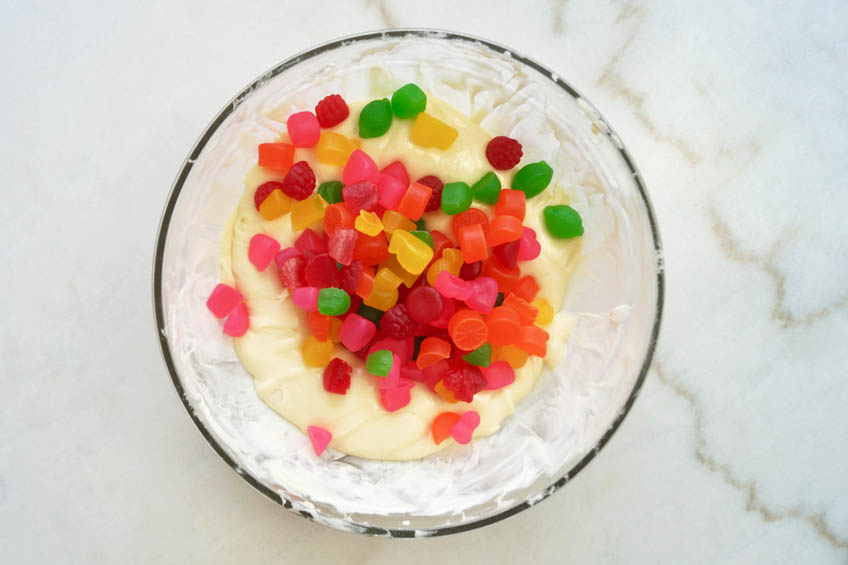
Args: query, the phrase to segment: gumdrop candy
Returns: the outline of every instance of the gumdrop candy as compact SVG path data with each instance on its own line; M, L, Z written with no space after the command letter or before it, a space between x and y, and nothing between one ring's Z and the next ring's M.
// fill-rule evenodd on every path
M313 447L316 456L320 456L324 451L332 439L332 434L328 431L322 428L315 426L308 426L307 432Z
M437 363L441 360L446 359L450 357L451 349L450 343L438 337L428 337L423 340L421 344L416 362L418 368L422 370Z
M494 207L495 214L499 216L502 215L511 215L523 221L525 217L526 209L526 195L522 190L505 189L499 193L497 202Z
M548 231L554 238L565 239L576 237L583 235L584 229L581 216L575 209L567 205L556 205L552 206L548 206L544 209L543 214L545 225Z
M436 417L431 425L431 433L433 440L436 445L440 444L451 435L450 430L459 420L461 415L453 412L443 412Z
M293 145L285 143L264 143L258 145L258 166L283 172L287 172L292 167L295 148Z
M266 221L272 221L289 212L292 206L292 199L279 189L276 189L263 200L259 207L259 212Z
M459 277L467 281L473 281L481 275L483 267L483 261L477 261L472 263L463 263L463 264L460 270Z
M401 229L397 229L392 232L392 236L389 245L389 252L395 254L402 267L408 272L417 275L423 272L433 257L433 249L424 242L414 236L408 231Z
M278 272L281 282L291 291L298 287L305 286L307 283L305 276L305 269L307 265L307 260L301 253L300 254L290 257L281 264L278 261Z
M409 361L401 366L401 379L405 379L414 382L424 382L424 374L422 370L417 367L414 361Z
M220 282L213 290L206 303L209 310L218 318L224 318L232 312L243 300L242 294L234 288Z
M329 323L330 317L319 312L308 312L306 318L307 327L311 335L313 335L318 341L327 341L329 338Z
M451 428L450 433L454 440L461 444L466 444L470 442L474 431L480 424L480 415L474 410L465 412Z
M383 228L386 233L391 234L397 229L401 229L409 231L416 229L415 223L398 212L393 210L387 209L382 216L382 222Z
M343 290L338 288L323 288L319 290L317 302L317 308L319 313L329 316L338 316L347 312L351 304L351 299L349 294Z
M344 167L342 175L342 182L347 186L366 180L375 184L379 182L379 172L375 163L371 157L361 150L357 149L352 152Z
M324 131L320 136L316 149L316 156L319 162L333 166L343 166L347 161L354 148L347 137L339 133L328 131Z
M492 255L498 258L505 267L509 269L515 269L517 266L518 254L520 247L520 240L516 240L501 244L492 248Z
M343 201L342 193L343 185L340 181L328 181L322 183L318 188L318 194L329 204L335 204Z
M410 179L405 167L400 161L395 161L380 170L381 174L391 176L401 181L404 187L408 186L410 182Z
M387 337L375 341L369 350L369 353L382 349L388 350L398 358L401 364L411 360L414 348L414 341L411 337L406 339L396 339Z
M448 324L448 331L455 345L460 349L467 351L471 351L484 344L489 337L489 330L487 324L478 312L468 309L460 309L452 316Z
M378 377L387 377L393 366L393 355L391 351L384 349L380 349L368 354L366 362L366 371Z
M327 253L321 253L309 259L304 270L304 274L306 285L319 288L336 287L340 287L340 275L335 262Z
M513 216L507 215L495 216L490 222L486 236L488 245L492 247L520 239L523 232L523 228L521 220Z
M399 213L413 221L419 220L423 214L432 194L432 188L423 184L415 182L411 182L397 207Z
M349 351L357 351L363 348L374 336L376 332L376 327L373 322L357 314L353 313L346 316L340 328L340 341Z
M314 312L318 311L318 304L319 288L315 287L309 287L305 286L294 289L291 294L292 300L295 305L307 312Z
M250 240L248 252L248 258L258 271L263 271L270 263L274 256L280 249L280 244L274 239L264 234L255 234Z
M331 234L334 230L340 227L345 228L353 228L355 225L355 217L344 203L335 203L326 207L323 219L324 230L327 235Z
M246 306L243 301L235 307L230 313L223 326L223 332L232 337L240 337L245 334L249 327L249 314Z
M422 147L434 147L444 150L448 150L458 136L458 131L454 128L432 116L423 111L417 115L410 133L411 140L416 144Z
M492 359L493 363L500 361L506 362L511 367L515 369L522 367L527 361L529 354L513 345L506 345L493 348Z
M493 206L497 201L502 186L499 178L492 172L488 172L475 183L471 187L473 198L479 201Z
M305 365L309 367L326 367L332 356L334 344L330 341L321 341L309 334L305 339L301 347L301 354Z
M465 301L468 306L477 311L483 314L487 314L491 312L494 306L498 293L498 286L496 281L490 277L484 276L480 276L469 283L471 288L471 294Z
M361 210L372 211L376 208L378 200L378 192L377 185L371 181L365 180L349 185L345 185L342 191L344 203L347 207L354 215L358 215Z
M411 400L411 393L410 388L404 387L397 387L395 388L380 390L380 401L385 410L389 412L394 412L408 405Z
M504 306L500 306L493 309L486 319L486 325L488 328L488 339L494 345L509 345L517 342L521 329L520 321L517 313L513 310Z
M431 263L428 269L426 277L428 284L434 286L439 273L443 271L447 271L454 275L458 275L461 269L463 262L461 251L453 248L447 248L442 251L442 256Z
M534 197L544 190L548 186L552 179L553 171L549 165L544 161L540 161L535 163L531 163L524 166L514 175L512 182L512 188L525 192L527 200Z
M394 354L392 354L392 364L385 378L381 379L378 385L379 390L384 390L398 387L400 379L400 362L398 357Z
M488 257L488 251L486 237L483 227L479 224L460 226L458 236L459 243L462 251L463 260L467 263L483 260Z
M418 279L418 275L407 272L400 263L395 255L389 255L389 256L381 265L381 266L389 269L401 279L403 285L407 287L412 287Z
M470 298L472 291L472 287L470 283L446 271L443 271L438 274L434 285L441 295L447 298L453 298L464 301Z
M502 306L513 309L518 315L522 325L526 325L533 324L539 313L538 309L525 300L514 293L511 293L506 296Z
M546 346L548 338L548 333L543 329L535 325L528 325L521 328L519 337L515 344L520 349L527 352L532 355L539 357L545 357L547 350Z
M547 326L553 321L554 314L553 309L547 300L543 298L538 298L530 303L538 309L538 314L534 322L536 325Z
M388 99L384 98L377 100L371 101L362 108L359 118L359 137L364 139L378 137L384 135L390 128L392 121L392 112L391 105Z
M383 227L381 219L375 213L364 210L361 210L359 216L356 217L354 225L356 230L366 235L375 236L383 231Z
M414 320L423 323L429 323L437 319L441 314L444 308L444 301L439 291L431 286L424 286L422 285L415 288L410 291L405 301L409 315Z
M535 278L531 275L521 276L513 289L513 293L518 296L529 302L533 302L540 289L540 288Z
M274 255L274 260L278 268L282 267L285 262L290 258L297 256L303 257L304 255L300 250L295 247L289 247L281 250Z
M472 191L468 184L463 182L452 182L444 185L441 197L441 207L443 212L449 215L454 215L462 213L468 210L472 202Z
M451 219L451 229L455 237L458 237L460 228L467 225L480 224L483 229L484 235L488 228L489 219L487 214L482 210L478 208L469 208L469 209L461 213L454 215Z
M319 194L315 194L301 201L295 201L292 205L290 216L292 229L297 232L299 232L323 219L326 204Z
M424 92L415 83L409 83L396 90L393 94L391 100L391 107L393 114L399 118L410 118L414 117L425 110L426 106L427 98Z
M356 260L361 260L365 266L371 266L377 265L385 261L389 257L388 244L384 234L379 234L374 237L360 234L355 245L353 257Z
M483 275L495 279L498 284L499 291L505 294L510 293L518 281L521 274L519 269L507 269L498 259L493 257L488 260L484 266Z
M353 260L354 251L356 244L358 233L355 229L345 228L337 228L329 235L328 244L328 252L331 258L343 265L350 265Z
M301 234L295 241L294 247L308 256L312 256L326 252L326 244L323 238L311 229L307 228Z
M515 373L513 368L507 363L503 361L497 361L486 367L480 368L486 380L486 390L496 390L512 384L515 380Z
M462 356L462 359L468 363L468 364L483 368L489 367L491 363L492 347L489 343L485 343L477 348Z
M404 184L404 182L396 177L386 173L384 168L384 172L380 174L379 180L377 184L378 188L378 203L388 210L396 210L408 187L409 183Z
M287 130L292 143L296 147L315 147L318 143L321 135L320 126L316 116L312 112L304 111L290 115L287 121Z

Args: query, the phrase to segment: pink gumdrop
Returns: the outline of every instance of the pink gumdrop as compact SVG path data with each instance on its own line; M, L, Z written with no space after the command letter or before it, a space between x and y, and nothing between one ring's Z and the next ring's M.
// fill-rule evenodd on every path
M233 337L240 337L245 334L249 327L249 314L246 305L242 302L233 309L226 320L223 326L223 331L224 333Z
M403 183L404 187L408 187L410 183L410 178L404 165L399 161L395 161L390 164L381 170L381 174L391 176L399 180Z
M293 114L287 119L287 128L292 144L296 147L312 147L316 146L320 138L320 125L316 116L311 112L305 111Z
M411 360L402 365L400 372L401 379L405 379L414 382L425 382L425 376L423 371L417 367L416 363Z
M379 180L379 173L375 162L363 151L356 149L351 154L343 170L342 179L345 186L351 185L361 181L368 180L376 185Z
M483 314L487 314L491 312L497 299L498 289L498 284L493 278L486 276L481 276L469 283L472 289L471 294L465 301L469 307Z
M376 332L376 327L374 323L367 319L355 313L351 313L346 316L340 328L340 341L347 349L354 352L360 350L372 339Z
M414 347L414 339L410 337L402 340L391 338L383 338L376 341L369 349L368 354L381 349L389 350L399 358L400 358L401 364L406 362L411 359Z
M436 364L428 366L423 370L425 383L431 391L435 392L435 386L443 377L445 372L450 368L450 363L446 360L439 360Z
M450 432L452 437L460 444L466 444L470 442L474 431L480 424L480 417L478 413L472 410L464 413L451 429Z
M293 290L291 294L292 300L295 305L307 312L317 312L318 297L320 289L316 287L311 287L303 286Z
M438 275L435 281L435 287L445 298L454 298L460 300L467 300L471 296L472 288L470 283L454 275L446 270L442 270Z
M381 174L377 185L379 196L378 203L386 209L396 210L408 187L408 182L406 185L400 180L393 176L384 173Z
M296 239L294 244L295 248L306 254L308 253L314 256L326 252L326 242L323 237L319 235L310 228L306 228L298 238Z
M243 298L242 294L237 290L225 284L219 283L213 290L206 303L209 310L218 318L224 318L229 314L242 302Z
M541 246L537 239L536 232L531 228L524 226L521 234L517 259L521 261L526 261L533 260L539 256L541 250Z
M397 388L400 378L400 362L397 354L392 354L393 362L388 374L385 378L381 378L377 389L382 390Z
M274 255L274 259L276 264L278 268L282 267L288 259L297 256L301 256L303 255L301 251L294 247L289 247L283 249Z
M481 367L480 369L487 383L486 390L494 390L502 388L511 384L515 381L515 373L513 368L505 361L498 361L487 367Z
M457 308L456 303L453 299L446 299L443 301L444 305L443 310L439 318L438 318L429 324L437 328L447 328L450 319L456 311Z
M264 234L256 234L250 240L248 252L248 257L251 263L255 266L258 271L263 271L270 263L272 259L280 249L280 244L274 239Z
M308 426L307 433L309 437L316 455L319 456L323 453L332 438L332 434L325 429L315 426Z
M411 392L410 388L402 387L397 387L395 388L380 390L380 401L386 411L390 412L394 412L408 405L411 400Z

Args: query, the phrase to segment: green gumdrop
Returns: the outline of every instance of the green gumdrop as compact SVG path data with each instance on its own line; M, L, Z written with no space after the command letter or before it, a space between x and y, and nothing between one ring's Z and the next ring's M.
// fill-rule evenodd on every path
M391 109L398 118L411 118L422 112L426 109L426 105L427 99L425 93L415 84L409 83L395 91L391 100Z
M366 362L366 370L370 373L382 377L387 377L393 365L393 359L392 352L388 350L377 350L368 355Z
M487 173L479 180L471 186L473 198L481 202L491 205L496 204L502 187L500 180L493 172Z
M498 307L502 305L505 299L505 295L501 292L498 292L495 303L494 302L494 307Z
M543 212L544 221L547 229L554 238L565 239L583 235L584 231L581 217L577 211L568 205L546 206Z
M552 168L544 161L528 164L522 167L514 176L511 188L525 192L526 198L529 199L537 195L545 189L551 181L553 174Z
M412 235L423 241L432 248L434 248L434 242L432 237L430 233L426 231L422 230L414 230L409 233Z
M329 181L321 184L318 189L319 195L329 204L339 203L343 201L342 193L343 183L338 181Z
M488 343L486 343L463 356L463 359L470 364L480 367L488 367L491 363L492 346Z
M322 315L335 316L343 314L349 309L351 301L348 293L341 289L337 288L323 288L319 290L318 299L318 310Z
M382 316L384 312L378 309L368 306L362 303L357 310L357 314L371 321L378 327Z
M468 184L463 182L452 182L444 185L441 197L441 208L446 214L453 215L461 213L465 211L470 207L472 200L472 191Z
M416 227L417 225L417 230L421 231L425 231L426 229L426 225L424 220L423 217L415 221Z
M392 121L392 115L391 104L387 98L377 100L367 103L360 113L359 120L359 136L362 138L372 138L384 135L390 128Z

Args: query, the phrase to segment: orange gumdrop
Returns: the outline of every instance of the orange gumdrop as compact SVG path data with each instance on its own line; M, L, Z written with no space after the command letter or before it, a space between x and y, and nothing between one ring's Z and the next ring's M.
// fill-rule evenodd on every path
M494 207L495 214L499 216L507 215L515 217L522 221L525 217L526 209L526 196L525 191L509 189L503 189L499 194L498 200Z
M360 233L356 241L353 255L353 259L357 259L362 261L364 265L369 266L379 265L389 257L388 244L385 235L381 233L375 236L370 236Z
M473 350L483 345L487 340L489 331L486 323L478 312L465 308L457 310L453 315L448 322L448 331L455 345L460 349L467 351Z
M434 442L438 445L450 436L450 430L456 423L460 419L461 415L457 413L449 412L443 412L436 417L431 425L431 431Z
M457 403L458 401L455 397L452 391L450 390L444 385L443 380L439 380L434 387L434 390L439 397L443 400L449 403Z
M451 222L451 228L455 237L458 237L460 228L467 225L481 224L484 234L486 233L489 223L489 219L487 215L483 210L476 208L470 208L467 210L459 214L453 215Z
M517 342L521 328L520 320L517 313L510 308L501 306L495 308L486 318L486 323L488 330L488 336L489 340L492 345L509 345Z
M485 263L482 275L492 277L497 283L500 292L506 295L513 291L513 289L517 283L520 276L520 271L518 268L512 269L507 269L496 257L492 257Z
M432 194L432 188L428 186L412 181L400 202L397 209L399 213L411 220L417 221L423 214Z
M276 170L274 171L287 172L292 167L295 148L294 146L286 143L264 143L258 145L258 165L261 167Z
M334 316L329 318L328 328L329 326L328 335L328 339L333 342L337 344L340 340L340 330L342 323L342 319Z
M486 236L487 244L492 247L513 241L518 240L521 236L523 229L522 221L514 216L507 215L497 216L491 220Z
M355 222L355 218L345 205L344 203L336 203L328 206L325 210L323 222L325 232L329 235L333 233L338 227L347 228L354 228Z
M544 329L534 325L529 325L521 328L520 333L515 345L520 349L538 357L544 357L546 354L546 345L549 335Z
M462 253L464 262L471 263L488 258L488 251L485 232L484 232L481 224L474 224L460 227L459 230L458 239Z
M455 246L454 245L453 241L447 236L438 230L431 230L430 234L433 240L434 260L440 257L443 250L446 248Z
M538 284L532 275L525 275L519 279L512 290L512 293L522 298L526 301L531 302L535 299L540 289Z
M329 339L329 324L330 316L324 315L317 312L308 312L306 321L309 332L319 341L324 342Z
M440 338L434 337L428 337L421 342L416 363L417 367L422 370L427 367L434 365L443 359L447 359L450 355L451 349L450 343Z
M514 293L511 293L507 295L502 304L503 307L511 308L518 314L519 320L522 325L528 325L533 324L539 312L538 308L532 305L528 302Z
M363 299L368 297L373 289L375 274L374 268L367 266L363 266L358 285L355 293Z

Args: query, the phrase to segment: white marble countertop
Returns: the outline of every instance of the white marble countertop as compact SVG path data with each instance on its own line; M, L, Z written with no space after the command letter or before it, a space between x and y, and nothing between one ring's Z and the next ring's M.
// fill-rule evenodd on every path
M3 275L0 330L0 552L7 563L297 563L496 562L653 563L848 563L848 346L848 221L848 158L848 7L839 2L787 5L717 2L668 5L580 0L545 2L466 2L264 3L223 5L198 2L7 3L3 8L0 164L6 186L0 211ZM451 28L505 43L553 68L593 101L628 144L650 189L664 238L667 268L666 314L655 363L636 405L612 441L572 483L539 506L487 528L452 537L413 541L370 539L325 529L284 511L252 489L211 452L180 406L164 370L152 322L151 263L157 222L174 175L197 136L227 99L264 70L305 47L357 31L398 26Z

